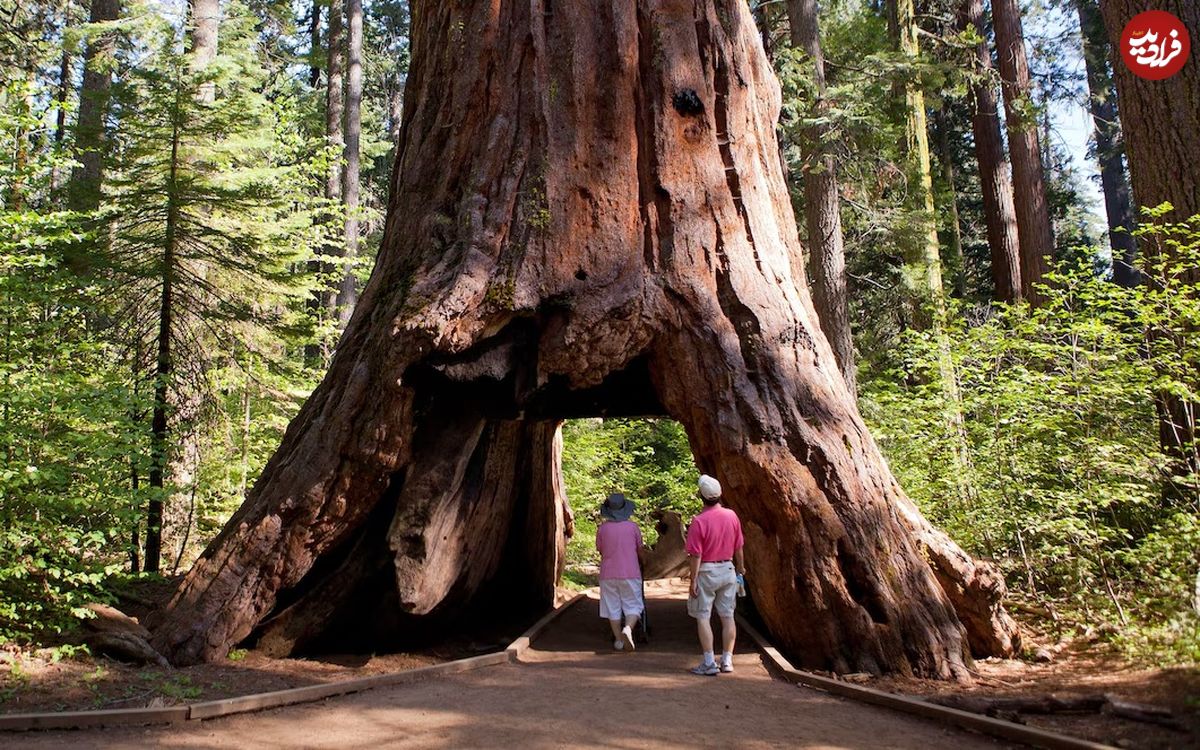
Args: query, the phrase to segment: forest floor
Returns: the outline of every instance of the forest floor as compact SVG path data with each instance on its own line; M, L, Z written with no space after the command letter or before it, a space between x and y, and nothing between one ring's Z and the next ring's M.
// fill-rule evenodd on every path
M366 747L410 748L517 747L536 749L602 747L696 749L712 747L765 748L918 748L925 750L983 750L1009 746L932 722L773 680L756 652L747 647L735 655L735 673L703 678L687 671L697 661L694 624L685 613L682 586L671 590L648 586L652 639L632 653L613 651L606 625L597 616L597 600L589 598L571 607L538 638L519 664L506 664L292 707L168 727L76 732L48 731L4 736L6 747L40 750L70 743L99 748L327 748Z
M1020 714L1019 719L1024 724L1120 747L1137 749L1194 748L1200 745L1200 670L1192 668L1147 668L1134 666L1102 647L1063 651L1050 663L1035 663L1019 659L1007 660L990 659L975 662L979 676L974 684L965 686L936 681L895 678L874 679L865 684L878 689L922 697L961 695L988 698L1033 698L1053 695L1063 698L1108 694L1130 702L1168 709L1182 728L1176 729L1122 718L1105 713Z
M235 649L225 662L180 668L131 665L100 656L58 659L51 648L32 651L0 646L0 714L161 707L300 687L401 671L504 649L524 627L518 625L513 633L453 636L432 647L404 653L374 654L328 654L304 658L272 658L256 650ZM143 621L149 612L166 605L176 586L171 580L147 580L125 593L115 605L122 611Z
M503 645L460 637L433 649L405 654L362 656L327 656L316 659L271 659L254 651L236 652L237 660L174 670L123 665L106 659L74 659L51 663L48 659L0 652L0 660L9 659L8 669L0 662L0 713L171 705L354 678L412 668L495 650ZM1020 715L1020 720L1031 725L1126 748L1182 748L1200 746L1200 669L1135 668L1106 646L1082 640L1064 644L1050 664L1018 660L986 660L977 662L979 679L967 686L934 681L894 678L868 679L864 684L874 688L915 696L1034 697L1053 695L1068 697L1104 693L1138 703L1168 708L1183 727L1182 731L1096 713L1086 714ZM650 584L653 641L646 653L666 652L676 661L693 651L690 622L683 616L678 585ZM595 618L594 601L575 607L535 646L535 660L547 661L580 656L580 639L602 642L604 628ZM580 573L576 586L591 582L591 570ZM746 659L758 670L757 656L748 653ZM742 651L750 650L743 638Z

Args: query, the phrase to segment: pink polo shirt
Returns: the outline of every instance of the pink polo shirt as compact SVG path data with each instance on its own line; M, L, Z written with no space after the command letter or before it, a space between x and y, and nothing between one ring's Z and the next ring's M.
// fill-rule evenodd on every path
M742 548L744 541L739 518L734 511L717 504L706 508L692 520L687 536L686 551L689 555L697 556L704 562L731 560L735 551Z
M596 537L596 546L601 555L599 576L600 580L621 579L641 579L641 574L637 553L642 545L642 538L639 527L632 521L606 521L598 527Z

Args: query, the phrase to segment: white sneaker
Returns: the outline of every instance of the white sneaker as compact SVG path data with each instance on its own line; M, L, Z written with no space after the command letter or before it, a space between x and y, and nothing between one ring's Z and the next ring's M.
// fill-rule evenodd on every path
M702 663L690 670L693 674L707 676L716 676L720 670L716 663Z
M734 673L734 668L732 662L728 662L722 661L719 668L721 673Z
M614 650L620 651L623 650L625 645L622 639L619 638L614 640L613 645Z
M622 646L627 646L630 651L632 651L636 649L631 628L627 625L621 630L621 639L623 642Z

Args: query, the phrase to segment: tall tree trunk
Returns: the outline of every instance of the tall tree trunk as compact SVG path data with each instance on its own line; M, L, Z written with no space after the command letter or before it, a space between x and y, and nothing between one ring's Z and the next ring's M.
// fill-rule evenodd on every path
M56 106L53 140L55 151L60 153L65 141L67 122L67 104L71 85L73 58L65 46L60 58L59 83L55 98ZM62 184L61 166L56 162L51 171L50 188L52 194L57 194Z
M991 81L992 61L983 20L983 0L964 0L960 16L960 24L964 29L969 24L980 38L976 48L977 79L970 88L974 145L979 171L983 204L990 253L994 300L1011 303L1021 299L1020 251L1011 180L1000 128L998 99Z
M950 265L953 270L952 288L954 297L961 299L965 293L965 275L961 221L957 200L956 175L954 165L954 155L951 147L949 118L944 107L935 113L935 128L938 160L942 169L942 178L947 191L947 196L944 202L948 221L950 240L949 253Z
M309 24L310 47L309 54L309 86L315 89L319 84L320 79L321 35L321 10L324 0L312 0Z
M1109 66L1110 50L1106 33L1096 0L1076 0L1089 93L1090 112L1093 120L1096 155L1099 165L1112 253L1113 281L1121 286L1133 287L1138 284L1140 275L1134 266L1136 255L1136 240L1131 233L1134 226L1132 200L1123 162L1117 108L1117 96Z
M1012 653L1017 631L999 604L1004 582L929 526L898 486L866 430L817 321L804 281L791 276L799 242L774 138L781 95L744 0L702 0L700 4L626 0L613 3L417 4L400 152L378 261L324 379L293 422L247 500L197 562L156 627L155 644L179 664L219 658L271 616L331 582L369 589L376 618L431 618L486 595L536 583L545 607L567 520L552 497L558 458L546 440L561 419L590 414L665 414L684 424L699 468L720 477L745 529L751 593L767 625L802 664L841 671L908 672L941 677L964 676L971 653ZM508 539L494 574L483 565L498 538ZM382 576L351 570L375 554L382 556ZM505 513L511 487L525 513Z
M904 151L909 197L908 209L913 225L902 237L904 261L903 279L910 307L910 319L914 327L921 329L936 327L944 312L944 300L932 181L931 163L924 95L918 81L910 78L897 85L898 95L903 97L906 122ZM889 30L898 51L914 66L919 58L918 28L913 0L888 0Z
M1172 222L1200 215L1200 119L1200 66L1196 59L1197 31L1200 27L1200 6L1190 0L1162 0L1155 8L1173 13L1192 34L1192 57L1174 76L1161 80L1144 80L1130 71L1118 54L1114 54L1113 68L1120 104L1120 117L1135 202L1140 206L1153 208L1168 202L1174 207L1162 220ZM1164 394L1159 400L1160 441L1165 451L1176 459L1175 474L1198 473L1196 418L1197 404ZM1112 50L1118 50L1125 25L1146 7L1132 0L1104 0L1100 5ZM1151 255L1158 252L1151 241L1142 246L1142 252ZM1200 273L1193 272L1188 280L1200 284Z
M161 270L161 289L155 363L151 431L151 463L148 475L148 482L152 493L148 502L144 563L145 572L159 572L161 564L162 533L166 487L165 481L169 463L169 436L171 384L175 371L172 350L175 315L174 284L179 217L178 182L180 163L180 129L178 123L173 127L168 180L166 225Z
M189 44L189 63L193 71L204 71L217 55L220 18L220 9L219 0L189 0L190 11L189 18L190 23ZM212 103L215 98L215 84L210 81L201 85L198 98L202 103Z
M1033 109L1029 71L1023 36L1021 15L1017 0L993 0L992 5L999 69L1001 74L1010 154L1012 162L1014 204L1020 245L1022 297L1034 305L1040 304L1044 297L1034 289L1041 282L1054 251L1054 235L1046 196L1045 177L1036 119Z
M354 263L358 253L359 235L360 155L362 82L363 17L362 0L345 0L347 31L347 64L345 114L345 141L342 195L345 210L344 233L344 273L337 299L338 315L343 325L348 322L358 299L357 281L354 271Z
M835 161L826 144L829 128L822 124L815 124L805 132L806 167L803 174L806 222L808 232L813 301L821 327L832 348L840 370L851 393L857 393L855 358L849 318L843 234L840 217L840 203ZM789 0L788 8L791 44L807 53L811 62L818 98L813 104L812 116L819 119L828 109L824 64L820 41L817 0Z
M341 202L344 142L343 128L345 55L342 6L339 0L330 0L327 28L327 53L325 99L325 125L326 147L337 154L331 162L325 177L324 196L326 202L325 215L317 220L321 224L328 224L330 214L336 210L340 217L344 209ZM336 267L328 259L341 257L343 253L343 242L326 239L317 251L318 257L309 262L309 272L317 278L308 305L315 321L321 323L336 316L336 292L329 283ZM328 343L324 337L318 343L306 348L306 358L311 366L328 359Z
M108 111L111 76L109 66L116 48L117 34L114 30L92 36L84 52L84 66L75 131L75 147L78 164L72 171L67 199L70 210L85 212L94 210L99 206L105 154L104 122ZM119 17L120 7L119 0L92 0L89 21L93 24L115 21Z

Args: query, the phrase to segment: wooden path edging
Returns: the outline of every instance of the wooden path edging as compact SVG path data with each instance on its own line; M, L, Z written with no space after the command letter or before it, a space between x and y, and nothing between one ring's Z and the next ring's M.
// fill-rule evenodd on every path
M547 613L531 626L508 646L504 653L509 657L509 661L516 663L530 647L534 639L552 622L575 603L586 597L589 592L594 591L598 592L598 588L593 588L576 594Z
M908 713L995 737L1050 750L1117 750L1111 746L995 718L935 704L915 698L891 693L815 674L797 669L750 624L741 615L737 615L739 630L750 636L763 654L769 670L786 681L821 690L843 697Z
M0 731L103 728L181 723L312 702L380 687L404 685L439 676L455 674L518 661L539 634L566 609L587 595L582 591L545 614L503 651L398 672L269 692L166 707L0 715Z

